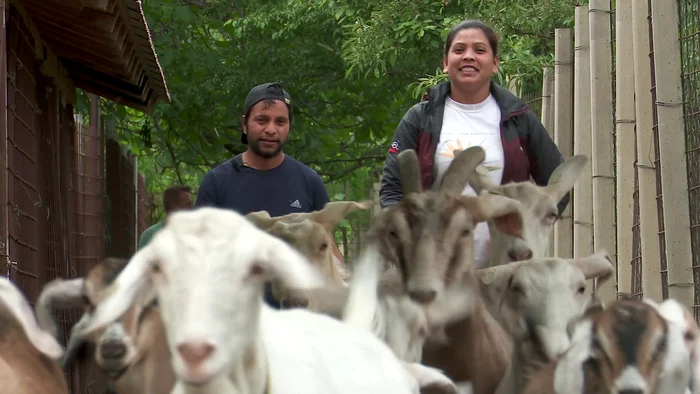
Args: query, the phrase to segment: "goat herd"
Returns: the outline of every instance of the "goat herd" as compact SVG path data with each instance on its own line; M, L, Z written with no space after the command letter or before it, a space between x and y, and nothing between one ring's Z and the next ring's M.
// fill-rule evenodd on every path
M605 251L571 259L545 258L548 240L558 215L557 202L572 189L588 159L577 155L560 164L545 187L528 182L498 185L488 182L482 148L474 147L457 153L437 190L422 190L416 152L408 150L398 155L404 200L375 215L362 252L349 275L343 272L331 251L332 231L349 212L370 207L370 202L330 202L322 211L271 218L265 211L242 216L230 210L204 208L172 214L151 243L128 259L106 258L83 278L54 280L44 287L33 312L19 289L7 280L0 280L0 392L14 394L69 393L62 369L75 361L83 344L94 348L94 362L109 377L113 390L120 394L207 393L267 394L492 393L700 394L700 330L688 310L675 301L621 300L602 305L587 294L586 283L607 281L615 270ZM65 350L59 343L54 309L84 307L83 317L73 327ZM487 268L474 268L473 230L480 221L488 223L491 241ZM283 310L271 309L263 301L264 282L270 281ZM462 196L466 184L472 185L478 196Z

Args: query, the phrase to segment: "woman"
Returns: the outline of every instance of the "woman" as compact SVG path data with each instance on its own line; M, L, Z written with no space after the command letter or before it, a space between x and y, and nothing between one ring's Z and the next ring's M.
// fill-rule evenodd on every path
M423 188L428 189L439 183L444 172L454 157L453 150L477 145L483 147L486 153L485 165L492 167L491 178L496 184L533 180L539 185L545 185L554 169L564 161L562 155L537 117L522 100L491 80L493 74L497 73L499 64L498 47L498 37L491 27L479 21L467 20L454 27L447 36L442 70L448 74L449 80L430 89L421 102L416 104L406 112L396 130L385 164L380 192L380 205L384 208L399 202L403 197L396 155L402 150L413 149L418 153ZM488 225L480 222L474 233L476 268L484 266L488 255ZM568 193L558 205L560 215L568 203L569 198ZM474 190L467 185L464 195L475 195Z

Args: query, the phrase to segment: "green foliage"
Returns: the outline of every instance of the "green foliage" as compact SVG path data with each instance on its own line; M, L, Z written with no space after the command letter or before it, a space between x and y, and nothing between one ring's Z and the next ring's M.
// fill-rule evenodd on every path
M347 198L358 200L368 198L370 186L379 176L390 139L403 114L427 88L447 77L441 72L444 42L448 29L464 18L477 18L491 24L502 34L499 83L517 75L524 91L539 91L541 83L541 67L552 62L554 28L573 26L574 2L570 0L439 0L235 0L149 0L144 3L145 12L173 102L158 105L151 117L119 105L103 101L103 116L115 123L115 135L139 157L139 170L145 174L149 190L156 195L172 183L184 183L196 188L207 170L246 149L240 142L241 117L244 98L254 84L279 80L291 94L293 105L292 131L285 151L318 171L324 178L333 197L344 196L347 182ZM83 102L77 109L87 109Z

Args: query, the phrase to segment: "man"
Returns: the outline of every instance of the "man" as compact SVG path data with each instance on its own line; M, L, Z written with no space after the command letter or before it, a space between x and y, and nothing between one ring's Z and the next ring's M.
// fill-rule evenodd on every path
M200 185L195 205L196 207L209 206L232 209L243 215L257 211L265 210L272 216L279 216L292 213L320 211L329 200L328 194L323 181L317 172L283 152L283 148L290 132L292 113L291 95L277 82L259 84L251 89L245 100L242 122L242 131L241 142L248 145L247 150L212 169L205 176ZM268 285L266 292L266 300L270 305L280 307L272 297ZM334 245L334 254L342 263L343 260L337 245Z
M166 189L163 194L163 203L166 217L170 214L179 210L186 210L192 208L191 189L189 186L177 185ZM140 238L138 249L141 249L149 243L156 232L163 228L164 224L164 220L151 226L143 232Z

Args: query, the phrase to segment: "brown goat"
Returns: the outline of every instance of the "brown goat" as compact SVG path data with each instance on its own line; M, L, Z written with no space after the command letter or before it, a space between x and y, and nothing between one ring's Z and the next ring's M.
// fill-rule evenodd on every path
M57 336L56 328L53 318L53 309L80 305L84 305L84 316L72 329L66 356L63 361L64 366L69 363L84 342L92 342L95 346L94 360L98 366L110 379L118 394L169 394L174 384L174 375L169 361L170 355L167 345L163 323L153 294L147 293L141 294L136 303L116 322L88 336L84 336L81 331L99 303L106 295L106 289L128 263L127 259L107 258L90 270L85 278L66 280L58 279L45 285L35 308L40 325Z
M267 211L259 211L247 214L246 218L251 221L259 228L283 240L300 252L316 267L320 270L331 285L344 286L347 276L332 252L332 245L334 244L333 231L340 221L353 211L369 209L372 205L371 201L356 202L352 201L328 202L322 210L306 213L294 213L276 217L271 217ZM272 285L273 294L283 307L292 307L297 306L308 307L311 300L301 292L283 286L281 280L273 280Z
M68 394L68 388L61 368L57 360L63 353L61 345L48 333L40 329L27 301L20 291L12 282L5 278L0 278L0 391L4 393L21 394Z
M430 309L449 309L450 292L459 292L472 299L473 303L458 320L444 327L445 342L428 340L423 350L422 363L442 370L456 383L468 381L472 383L474 394L492 394L505 374L512 352L512 345L508 335L487 310L481 297L474 266L473 237L472 232L477 224L491 219L500 232L520 237L523 225L519 202L503 196L483 192L477 197L461 195L469 176L485 158L485 151L479 147L472 147L459 153L447 169L438 190L422 191L419 167L415 151L405 150L398 155L404 199L400 202L381 211L373 220L368 239L376 243L383 256L398 267L405 290L412 299L424 305L430 316Z
M685 393L690 377L690 357L684 341L684 332L679 325L672 324L663 317L653 305L637 300L618 300L604 308L597 308L584 315L572 330L572 345L562 356L539 371L524 389L523 394L544 394L566 392L593 394L609 394L632 393L644 394Z

